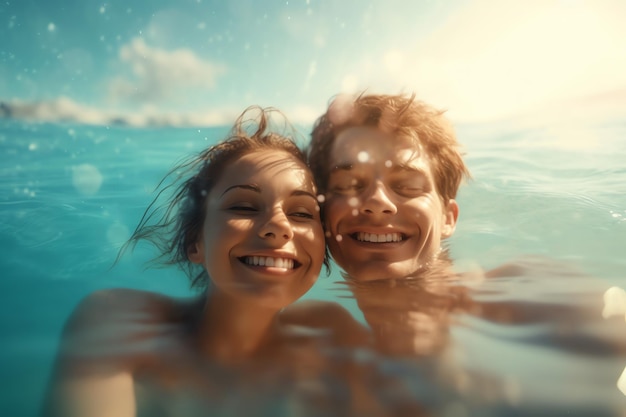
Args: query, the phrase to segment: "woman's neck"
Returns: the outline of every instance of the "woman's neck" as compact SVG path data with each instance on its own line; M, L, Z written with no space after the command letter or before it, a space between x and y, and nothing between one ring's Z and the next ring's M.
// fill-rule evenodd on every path
M218 290L214 290L209 293L197 327L199 348L202 354L216 360L228 362L242 360L255 354L273 335L278 325L278 317L279 311L274 308L268 308L248 300L232 297Z

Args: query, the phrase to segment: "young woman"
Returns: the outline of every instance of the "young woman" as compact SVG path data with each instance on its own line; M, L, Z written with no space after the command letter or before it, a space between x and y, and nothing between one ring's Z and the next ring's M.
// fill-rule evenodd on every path
M250 415L261 397L266 402L297 386L287 381L304 381L320 368L314 365L320 351L314 331L297 331L308 318L324 322L350 320L349 314L339 307L309 303L285 309L312 287L325 260L325 246L315 185L302 153L293 141L268 130L268 110L258 109L254 134L248 134L250 109L240 117L226 140L204 151L192 161L173 170L169 177L184 178L180 185L163 186L160 195L173 188L171 200L162 208L154 200L129 243L147 239L160 249L162 261L184 267L192 279L192 285L203 289L202 295L192 300L180 300L143 291L117 289L97 292L81 303L67 323L46 410L47 414L69 416L195 415L219 410L236 415Z

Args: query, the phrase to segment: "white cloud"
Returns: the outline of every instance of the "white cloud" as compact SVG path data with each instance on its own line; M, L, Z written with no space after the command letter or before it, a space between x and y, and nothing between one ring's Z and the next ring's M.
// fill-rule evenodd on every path
M229 109L211 110L188 112L167 112L150 109L145 109L135 112L123 112L99 109L83 105L64 96L53 100L33 101L26 101L16 100L4 102L0 101L0 118L42 122L53 122L76 123L100 125L124 125L136 127L159 126L189 127L194 126L216 126L227 125L236 119L237 112Z
M225 71L223 66L202 59L189 49L178 49L170 51L148 46L142 38L136 38L120 48L119 57L122 63L129 65L132 72L132 78L118 77L111 81L109 90L112 98L119 100L125 100L129 99L141 102L152 102L184 97L185 93L209 90L213 88L217 77Z
M9 118L23 120L32 120L46 122L70 122L77 121L88 124L104 124L107 118L107 114L99 110L89 107L80 105L67 97L60 97L53 100L31 101L14 100L10 102L0 102L0 115Z

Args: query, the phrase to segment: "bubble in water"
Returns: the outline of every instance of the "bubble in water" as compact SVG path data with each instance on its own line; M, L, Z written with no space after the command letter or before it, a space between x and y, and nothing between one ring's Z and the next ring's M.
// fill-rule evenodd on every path
M364 163L368 162L370 158L370 156L368 152L366 151L362 151L358 153L357 158L359 162Z
M38 148L38 144L34 143L30 143L32 144L29 144L28 149L31 151L37 150Z
M320 203L324 203L325 199L325 196L321 194L317 195L317 201Z
M56 27L54 23L50 22L48 25L48 31L53 32L55 31Z
M626 395L626 367L620 376L617 382L617 386L620 391L625 395Z
M392 161L391 160L387 160L386 162L385 160L385 167L390 168L391 168L392 164Z
M352 210L352 214L353 216L357 216L358 215L358 211L356 208Z
M604 307L602 313L603 318L607 319L613 316L626 315L626 292L622 288L616 287L610 287L604 294Z
M354 207L358 206L359 202L358 198L354 197L353 197L348 200L348 204L352 207Z
M338 234L335 238L337 242L341 242L343 238L342 235Z
M106 234L107 240L111 245L117 248L124 244L130 236L129 230L127 226L118 221L117 221L108 227Z
M93 195L98 192L103 180L103 177L98 168L90 164L83 164L72 167L72 183L75 189L80 193L86 195Z

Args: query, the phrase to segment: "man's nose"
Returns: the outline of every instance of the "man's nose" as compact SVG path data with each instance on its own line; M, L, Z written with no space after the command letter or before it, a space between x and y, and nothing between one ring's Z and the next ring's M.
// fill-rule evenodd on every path
M364 214L371 215L387 214L392 215L397 213L397 207L390 196L389 192L385 185L379 180L372 184L371 189L362 198L360 212Z
M277 210L267 215L269 216L264 222L259 229L258 234L262 239L291 240L294 236L291 224L286 214L281 210Z

